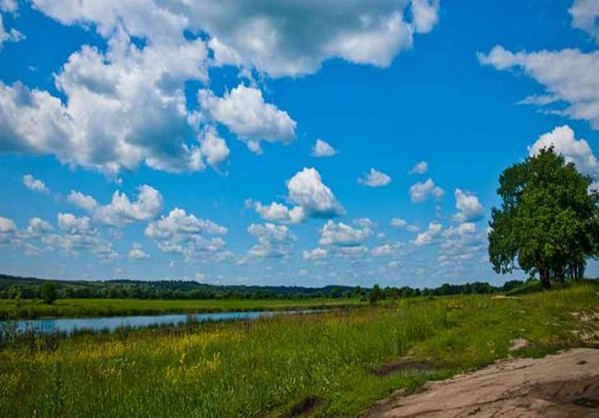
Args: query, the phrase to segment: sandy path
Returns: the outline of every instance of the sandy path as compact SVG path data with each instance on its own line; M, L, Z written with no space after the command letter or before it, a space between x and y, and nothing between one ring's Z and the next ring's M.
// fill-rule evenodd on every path
M421 418L438 417L567 417L599 417L599 349L571 349L565 352L540 359L516 359L504 360L471 374L461 375L451 379L427 384L421 393L385 401L366 414L365 417L417 417Z

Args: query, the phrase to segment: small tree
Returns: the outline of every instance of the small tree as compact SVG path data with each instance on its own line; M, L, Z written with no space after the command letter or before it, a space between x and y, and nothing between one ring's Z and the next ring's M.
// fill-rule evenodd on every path
M496 272L508 273L519 267L530 275L538 274L543 288L549 288L552 281L563 283L566 278L577 279L582 277L587 258L599 256L599 194L590 188L592 179L578 172L573 163L568 163L550 147L541 150L538 154L508 168L500 176L498 193L502 200L501 208L493 208L489 237L489 258Z
M45 281L42 287L42 298L43 302L47 304L51 304L58 298L58 294L57 287L55 283L51 281Z
M383 297L383 293L379 285L375 284L369 294L369 302L374 305L375 304L379 302Z

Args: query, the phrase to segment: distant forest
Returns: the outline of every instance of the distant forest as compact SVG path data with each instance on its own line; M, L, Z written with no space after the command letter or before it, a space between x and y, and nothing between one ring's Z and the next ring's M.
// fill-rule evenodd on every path
M56 280L55 284L59 298L108 298L131 299L294 299L321 298L367 298L372 289L368 288L344 286L327 286L319 288L288 286L252 286L230 285L223 286L200 283L193 281L145 281L123 280L93 281L78 281ZM375 286L381 294L381 298L402 298L420 296L436 296L466 294L483 294L512 292L516 290L534 287L535 281L525 282L513 279L500 286L494 286L484 282L477 282L462 284L447 284L434 288L386 287L382 288ZM13 299L18 297L25 299L37 299L42 297L42 285L49 280L27 277L19 277L0 274L0 299Z

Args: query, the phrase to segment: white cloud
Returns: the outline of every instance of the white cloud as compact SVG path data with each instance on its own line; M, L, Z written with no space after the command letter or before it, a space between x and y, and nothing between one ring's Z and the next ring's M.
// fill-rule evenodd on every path
M97 209L98 205L97 201L91 196L83 194L77 191L72 190L67 197L67 201L89 212L93 212Z
M18 82L10 85L0 82L0 152L55 156L64 164L88 167L113 175L122 169L133 170L144 164L154 169L172 172L202 171L208 165L215 166L226 159L229 150L223 140L210 133L193 138L193 133L202 132L217 119L247 142L253 151L260 150L260 140L289 142L295 138L295 122L284 112L264 102L261 91L253 87L240 86L221 99L204 89L209 83L209 67L230 64L240 67L240 73L252 78L255 71L273 76L296 76L316 72L324 61L339 58L355 63L387 67L402 50L412 47L414 33L429 32L438 20L438 2L422 0L351 2L335 0L324 5L315 0L285 4L272 0L260 3L231 0L221 1L167 2L155 0L127 0L99 2L32 0L33 8L65 25L75 25L96 31L106 42L106 49L85 45L71 55L54 77L55 88L61 96L54 96L48 91L25 87ZM195 104L186 102L187 81L198 81L204 85L203 94L208 111L189 111ZM0 33L2 41L22 37L16 30L6 31L2 23ZM3 0L5 10L16 11L16 2ZM185 33L201 33L203 38L191 39ZM132 37L143 40L141 47Z
M16 0L0 0L0 11L10 13L15 13L18 9L18 4Z
M4 42L17 42L25 38L23 34L17 30L13 28L9 29L6 29L3 22L3 17L0 13L0 52L2 48ZM0 6L0 10L7 11L1 7Z
M417 32L422 33L427 33L431 31L438 21L439 0L412 0L411 9L413 17L413 23Z
M145 259L149 258L149 256L143 249L140 243L133 243L132 247L127 256L131 259Z
M408 226L408 222L403 219L399 218L392 218L390 222L390 224L392 227L399 228L404 228Z
M299 75L316 72L324 61L333 58L341 58L354 63L387 67L398 53L412 46L414 32L423 33L429 31L436 22L438 7L436 2L412 1L413 22L404 20L409 1L389 2L379 0L364 2L331 1L324 4L314 0L308 0L284 6L279 2L272 0L258 6L253 3L244 4L231 0L208 6L204 3L192 8L193 20L214 38L210 44L214 47L216 62L253 67L274 77Z
M514 53L507 50L501 46L496 46L487 54L478 54L480 62L485 65L490 65L498 70L519 69L545 87L546 91L542 96L530 96L519 103L543 104L544 102L551 104L558 101L567 103L566 109L547 108L546 112L568 116L573 119L588 121L595 130L599 129L599 76L599 51L586 53L576 49L566 49L559 51L520 52Z
M49 194L49 190L42 180L36 179L32 176L32 175L28 174L23 176L23 183L28 190L29 188L29 190L46 194Z
M317 157L329 157L335 155L337 152L330 144L321 139L317 139L312 149L312 156Z
M428 163L425 161L421 161L414 165L414 166L409 172L409 174L425 174L428 170Z
M475 194L457 188L454 194L456 202L456 208L458 211L454 217L455 220L459 222L469 222L481 220L484 215L484 209L478 198Z
M115 191L109 204L104 206L100 206L93 210L94 219L107 225L116 226L122 225L134 221L147 221L156 218L162 209L163 205L163 198L159 191L147 185L143 185L138 188L138 192L136 198L132 201L123 193Z
M287 223L297 223L302 222L305 218L305 214L301 206L297 206L290 209L286 206L277 202L273 202L269 205L263 205L259 202L251 202L256 212L260 214L261 218L268 221Z
M568 10L572 17L572 26L586 32L594 38L595 42L599 42L599 3L595 0L575 0L571 8Z
M26 230L27 234L32 237L38 237L43 235L53 230L52 225L48 222L38 217L35 217L28 220L28 226Z
M356 225L362 228L373 228L375 224L370 218L358 218L353 221L352 224Z
M328 254L328 250L318 247L316 249L303 251L303 259L310 261L317 261L322 260L326 258Z
M221 226L211 221L198 218L192 214L187 214L184 209L174 208L167 216L163 216L158 220L149 223L145 230L145 235L155 240L159 249L166 253L183 254L188 260L198 255L202 254L213 253L215 257L224 250L226 244L223 239L215 235L223 235L227 233L227 228Z
M218 167L229 158L230 151L224 139L221 138L214 127L207 127L201 135L200 140L200 153L204 156L207 163L208 164L213 167Z
M371 187L382 187L387 185L391 183L391 177L383 172L378 171L373 168L371 168L369 172L364 175L363 177L358 179L358 183Z
M389 244L382 244L384 245L377 246L372 249L372 255L375 256L379 257L389 255L393 253L393 246Z
M207 55L204 43L200 40L171 43L150 43L141 49L135 46L124 29L118 28L109 40L106 53L87 45L72 54L54 79L56 88L66 97L65 104L45 91L27 88L17 82L11 86L0 83L0 150L28 154L55 155L62 163L94 168L113 174L122 168L134 169L143 163L155 169L176 172L201 170L205 168L199 144L189 140L195 127L189 124L193 120L186 109L185 80L207 80L205 62Z
M443 238L440 248L439 261L442 266L453 265L458 265L462 262L473 259L478 254L479 258L482 256L486 248L485 245L487 238L484 232L478 232L474 223L467 222L459 224L455 227L450 227L443 231Z
M290 201L297 205L301 206L305 214L310 217L321 218L327 218L342 215L344 211L332 192L330 188L323 183L320 175L316 169L312 168L305 168L293 176L287 183Z
M246 230L258 240L258 243L252 247L249 253L251 256L261 258L279 258L291 255L293 244L297 239L287 226L283 225L276 225L271 223L267 223L262 225L258 224L251 224Z
M114 250L111 242L101 238L99 235L98 230L94 227L90 218L86 216L82 217L78 217L70 213L59 213L57 216L59 229L63 232L59 234L52 233L42 236L42 242L46 245L48 250L53 251L57 249L62 249L70 254L77 255L82 251L90 251L102 260L112 260L118 257L118 253Z
M204 89L199 92L199 100L202 107L212 118L226 126L241 139L246 142L251 151L261 153L260 141L289 143L295 139L296 122L284 111L279 110L276 106L265 102L262 93L259 89L241 84L226 94L221 98L217 97L210 91Z
M543 134L539 138L533 145L528 147L529 155L532 156L537 155L541 149L553 146L556 153L562 154L567 162L573 162L581 173L591 176L595 181L599 181L599 163L590 146L585 139L576 139L574 131L568 125L556 127L553 131Z
M58 227L62 230L70 234L77 235L85 235L94 234L97 232L95 228L93 228L90 218L86 216L82 217L77 217L70 213L59 213L57 216L58 223Z
M8 242L13 238L17 231L15 223L11 219L0 216L0 243L4 243Z
M365 2L334 0L323 4L315 0L307 0L291 4L283 4L275 0L247 3L230 0L215 2L204 0L189 2L164 2L148 0L126 0L101 4L65 0L58 5L52 0L35 0L34 4L43 12L66 24L80 23L89 26L94 23L99 33L106 37L120 25L124 25L131 34L140 37L148 37L153 41L164 41L179 37L184 30L206 33L214 53L214 65L228 64L253 68L274 77L295 76L316 72L325 60L341 57L349 62L387 67L402 50L412 48L414 33L428 33L438 20L438 0L402 0L395 2L376 0Z
M437 186L431 178L430 178L423 182L418 182L412 185L409 191L412 202L416 203L425 201L431 196L437 199L443 197L444 193L443 189Z
M360 246L365 241L372 236L372 231L369 227L355 228L341 222L338 223L328 220L321 230L321 234L319 242L320 245L329 245L343 247L349 247Z
M418 234L413 243L418 246L423 245L427 245L432 243L441 235L442 229L442 225L434 220L428 225L428 229L424 232Z
M282 204L274 202L269 205L263 205L258 202L247 201L261 216L264 220L276 221L286 223L295 223L300 222L309 217L314 218L330 218L344 214L344 210L335 197L330 188L323 183L320 175L316 169L312 168L305 168L287 181L288 195L288 200L296 206L289 208Z

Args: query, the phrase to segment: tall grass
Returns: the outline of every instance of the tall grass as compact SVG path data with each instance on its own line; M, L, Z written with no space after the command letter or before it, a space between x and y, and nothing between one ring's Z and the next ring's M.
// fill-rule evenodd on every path
M572 312L599 309L597 287L583 286L570 289L512 299L500 299L478 296L407 300L379 307L362 307L314 315L285 315L249 322L200 324L108 334L82 334L58 339L50 346L15 341L0 351L0 416L80 417L240 417L289 416L301 409L301 405L314 405L316 414L324 416L351 416L398 388L413 389L427 380L443 378L459 371L479 367L508 354L510 339L522 337L532 343L526 354L538 355L567 346L582 344L571 331L582 326ZM412 370L381 376L375 370L408 355L431 365L431 371Z

